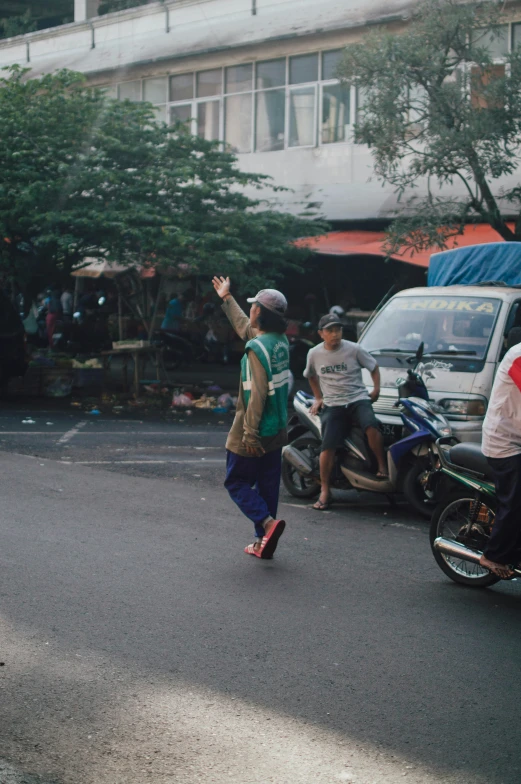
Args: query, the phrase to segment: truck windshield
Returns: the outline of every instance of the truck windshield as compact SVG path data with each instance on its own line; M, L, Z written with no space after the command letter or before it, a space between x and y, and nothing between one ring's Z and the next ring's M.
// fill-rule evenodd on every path
M474 359L485 359L496 317L502 300L490 298L476 298L457 296L438 297L440 296L396 297L387 304L369 327L359 343L369 352L384 352L414 353L422 340L424 344L424 354L453 355L457 352L462 356L466 354Z

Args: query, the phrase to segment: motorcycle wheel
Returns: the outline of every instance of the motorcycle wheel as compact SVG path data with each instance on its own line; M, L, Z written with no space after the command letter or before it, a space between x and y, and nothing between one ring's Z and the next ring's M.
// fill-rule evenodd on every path
M430 532L430 541L433 554L438 565L445 574L456 583L477 588L485 588L499 582L500 578L477 564L443 554L433 548L435 538L442 536L460 542L459 533L468 522L469 513L475 497L467 491L456 490L447 497L442 503L438 505L433 514ZM484 502L482 508L494 514L494 510ZM477 529L475 536L479 542L481 535L485 543L485 538Z
M300 498L313 498L319 495L320 489L320 484L314 479L301 476L296 469L283 459L282 464L282 480L286 489L292 496ZM301 451L312 460L313 456L309 454L311 447L315 452L320 450L320 442L315 438L311 436L302 436L292 442L292 446Z
M434 494L426 489L426 478L431 469L431 464L428 457L424 457L415 461L405 475L403 483L403 492L407 500L414 509L426 519L430 519L435 505Z
M170 370L174 370L179 368L183 365L185 357L181 352L170 348L166 348L163 353L164 363L166 367Z

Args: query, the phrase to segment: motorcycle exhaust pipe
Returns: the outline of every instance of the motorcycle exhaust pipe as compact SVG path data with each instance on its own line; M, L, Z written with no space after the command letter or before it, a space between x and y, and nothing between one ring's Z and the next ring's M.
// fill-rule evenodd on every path
M308 476L314 472L311 464L303 454L297 449L288 444L283 450L283 459L285 460L297 470L301 475Z
M471 549L460 543L439 536L434 542L434 548L440 553L478 564L478 566L482 553ZM521 568L518 566L511 569L517 577L521 577Z
M440 553L478 564L482 553L471 549L460 543L441 537L437 537L434 542L434 548Z

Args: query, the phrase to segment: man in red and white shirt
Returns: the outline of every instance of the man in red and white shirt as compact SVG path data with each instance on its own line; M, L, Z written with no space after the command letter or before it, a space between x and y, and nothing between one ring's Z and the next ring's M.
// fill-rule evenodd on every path
M509 350L500 364L494 383L488 408L483 427L482 450L490 465L495 482L498 504L493 529L480 563L502 578L513 576L509 565L518 565L521 561L521 343Z

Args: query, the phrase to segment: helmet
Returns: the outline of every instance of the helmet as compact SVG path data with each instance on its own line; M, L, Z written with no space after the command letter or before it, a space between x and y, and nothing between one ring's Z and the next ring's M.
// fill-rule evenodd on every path
M339 318L343 318L345 317L345 313L344 309L340 306L333 306L332 308L331 306L329 313L333 314Z

